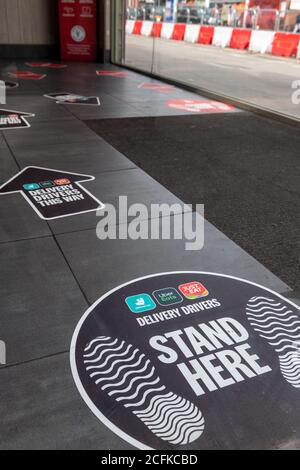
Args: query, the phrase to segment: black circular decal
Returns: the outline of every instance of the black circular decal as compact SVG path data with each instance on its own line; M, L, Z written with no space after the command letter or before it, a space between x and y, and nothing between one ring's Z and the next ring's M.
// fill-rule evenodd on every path
M111 430L139 449L160 449L169 450L273 448L283 447L292 440L300 440L300 326L299 307L273 291L245 280L220 274L197 272L176 272L158 274L137 279L114 289L99 299L85 314L79 323L73 336L70 355L73 377L84 400L97 417Z

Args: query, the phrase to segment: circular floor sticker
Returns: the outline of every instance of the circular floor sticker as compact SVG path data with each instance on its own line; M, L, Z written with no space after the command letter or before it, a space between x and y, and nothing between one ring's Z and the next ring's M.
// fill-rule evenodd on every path
M299 307L272 291L251 282L225 275L200 272L178 272L158 274L141 278L120 286L101 297L85 314L77 326L71 345L71 367L76 384L84 400L97 417L112 431L139 449L189 450L198 449L265 449L281 447L300 439L300 327Z
M222 113L234 111L236 109L232 106L221 102L216 101L199 99L172 99L167 102L168 107L181 110L188 112L201 113L205 114L214 113Z
M14 82L5 81L4 84L5 82L5 88L7 89L11 89L16 88L20 85L18 83Z

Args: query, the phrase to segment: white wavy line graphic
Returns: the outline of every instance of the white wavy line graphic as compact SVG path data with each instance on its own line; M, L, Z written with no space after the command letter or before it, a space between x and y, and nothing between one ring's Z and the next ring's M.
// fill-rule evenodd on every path
M190 420L186 423L181 426L181 430L179 436L178 434L174 434L172 441L171 441L173 445L175 445L181 442L186 443L187 439L191 438L190 437L190 431L193 423L199 422L199 428L200 430L203 429L203 421L201 420L199 421L200 417L201 416L196 416L194 419Z
M261 305L273 307L278 307L282 304L278 303L272 303L271 301L267 302L268 301L263 301L261 302L256 303L258 304L250 303L249 301L249 308L254 309L260 306Z
M202 413L196 405L172 392L166 389L150 360L136 348L132 354L133 346L120 339L104 337L98 337L88 344L84 351L89 352L88 357L94 359L84 360L88 355L83 355L83 362L86 370L93 382L104 391L113 399L129 410L154 434L159 438L174 445L189 445L201 436L205 428L205 423ZM103 349L102 346L112 346ZM113 342L108 345L107 340ZM106 368L109 362L110 368Z
M264 313L260 314L248 313L249 317L251 316L252 317L255 319L256 318L261 318L266 316L270 316L269 315L274 312L270 310L268 310ZM277 313L276 316L283 317L293 312L290 310L288 310L284 313Z
M163 384L160 388L151 388L145 391L144 394L139 402L131 404L125 404L123 405L127 408L133 407L137 408L145 404L146 400L146 399L151 393L159 391L159 392L162 391L166 390L166 388Z
M249 301L249 305L250 304L258 300L263 300L265 302L272 302L270 303L277 302L273 299L270 299L263 296L256 296L252 297Z
M84 359L85 358L93 357L98 350L104 347L108 346L112 346L116 344L117 342L117 340L114 341L110 343L102 344L101 344L95 347L95 348L91 353L87 354L84 355Z
M300 364L300 360L298 361L294 361L294 364L288 365L283 365L282 363L282 369L288 371L292 372L297 369L297 365Z
M288 332L291 330L287 329L292 326L295 326L296 324L300 325L300 321L296 321L289 324L284 325L284 327L278 327L274 328L267 333L271 333L270 334L276 331L284 331ZM265 333L265 331L261 330L258 328L254 328L256 332L257 331ZM292 330L290 331L294 331L296 330ZM298 326L297 329L299 328Z
M138 375L131 380L131 381L125 389L118 390L114 390L114 391L109 393L110 396L117 394L125 393L131 390L132 386L135 382L142 380L140 379L145 379L152 378L155 372L155 368L153 366L151 370L148 374L142 376ZM135 371L132 373L138 373L139 375L139 371Z
M182 425L188 422L191 422L194 418L198 417L198 409L194 407L194 405L188 402L182 409L180 416L174 413L170 422L167 427L160 427L158 428L154 427L154 431L161 437L169 438L174 437L174 433L177 428L179 423Z
M162 423L148 426L155 432L161 436L171 437L176 429L178 423L187 422L194 418L198 413L198 411L193 404L184 400L184 403L182 405L180 416L178 416L177 410L173 412L169 419L168 425Z
M267 341L269 345L273 347L278 354L280 370L286 381L296 389L300 389L300 323L299 315L295 315L296 312L281 303L271 299L262 297L254 297L248 301L246 308L246 315L251 325L258 334ZM272 334L276 331L281 331L274 335ZM282 317L293 314L287 318ZM277 325L276 329L271 327Z
M142 411L143 412L138 411L134 411L134 413L138 415L140 417L147 415L156 413L157 408L159 407L159 403L160 403L165 400L166 401L170 401L174 399L173 397L177 397L171 392L167 395L163 394L164 395L159 395L152 398L149 405L147 409Z
M126 364L122 366L119 367L116 374L112 377L105 377L98 382L103 381L119 379L122 370L127 370L128 372L124 373L122 377L121 381L116 383L117 384L110 383L102 387L103 391L107 388L116 387L124 384L126 380L126 378L132 374L132 373L136 373L136 370L140 371L140 369L132 369L134 368L140 365L143 359L144 355L142 355L135 363L131 364ZM133 358L138 352L139 351L135 351Z
M281 360L282 362L286 362L291 361L289 360L293 357L297 357L297 359L299 359L299 355L297 353L293 352L288 352L290 353L287 353L281 356Z
M275 342L273 340L269 342L273 346L277 346L285 342L288 342L293 344L294 343L294 339L298 339L300 337L298 336L292 336L291 334L290 338L285 338Z
M291 345L287 345L279 349L277 348L275 348L276 352L281 352L286 350L287 349L293 349L297 351L299 351L299 347L298 345L294 345L290 346Z
M104 389L112 387L118 387L124 384L125 383L127 378L132 375L138 373L138 374L144 372L148 367L149 364L150 366L150 362L151 361L147 360L145 365L140 369L134 369L130 371L130 370L124 374L122 380L114 384L112 383L106 385L102 388ZM132 365L124 366L121 367L127 367L127 368L139 366L141 364L143 357L140 357L136 363ZM101 379L104 380L110 380L107 378L105 379Z
M298 318L297 316L293 315L285 319L280 318L279 316L275 316L273 311L271 316L270 314L269 317L265 319L261 320L256 319L253 321L253 324L258 324L256 325L261 327L265 326L260 324L269 323L269 321L274 319L284 323L291 320L291 319ZM251 318L250 314L249 316L249 320ZM267 326L268 328L268 325Z
M296 379L294 378L296 378L300 376L300 371L296 370L293 371L291 370L288 371L289 377Z
M251 322L253 326L255 324L257 327L262 328L267 328L267 329L271 326L276 325L283 326L285 327L289 325L287 325L282 323L282 320L280 321L271 322L268 326L267 324L266 326L254 323L253 321ZM297 318L297 319L296 323L300 324L299 320L298 322L298 317L294 316L293 317L293 318ZM280 320L279 317L278 320ZM249 320L250 322L250 317Z
M138 407L139 406L144 405L144 404L146 401L146 399L150 391L156 390L156 386L155 388L148 388L144 393L141 399L141 400L136 403L127 403L125 404L126 408ZM139 388L141 389L145 387L143 386L155 385L159 384L160 380L159 376L158 378L147 384L145 383ZM134 398L139 398L137 393L133 394L135 395ZM163 384L163 390L167 389L166 388ZM133 399L132 396L131 399Z
M281 336L285 335L286 332L289 333L295 332L299 330L300 330L300 327L298 327L294 329L289 331L290 330L285 330L285 332L281 333L277 333L276 335L272 336L271 336L265 335L267 336L261 335L261 337L271 340L276 339Z
M136 351L133 351L131 356L128 358L121 360L115 361L110 368L104 371L98 373L97 375L101 375L109 373L113 370L118 363L126 363L133 359L136 355L138 352L138 350L134 350ZM86 368L87 372L89 370L97 370L102 367L101 366L101 365L99 366L91 366ZM119 373L119 372L121 368L122 367L120 367L117 372L118 375ZM124 366L122 366L123 368L128 366L127 365L127 364Z
M287 307L285 306L276 306L273 304L267 303L263 303L263 301L260 305L256 306L252 305L248 305L248 308L249 312L260 313L267 309L271 309L272 311L281 312L287 309Z
M107 374L111 372L119 362L120 363L128 362L130 360L127 358L125 359L118 359L117 361L113 361L112 365L107 369L103 371L100 373L98 374ZM96 366L92 366L86 368L88 369L86 370L103 368L103 365L100 365ZM127 353L130 348L131 350L131 345L129 345L126 351ZM123 352L121 356L121 354L117 357L124 356L124 354ZM135 350L133 353L134 354Z
M100 353L100 355L96 358L94 359L84 360L85 365L86 364L91 364L100 362L102 357L106 355L104 353L114 351L112 352L117 352L123 349L125 343L124 341L116 348L112 348L106 349ZM112 357L116 357L113 355L109 355L106 360L106 363L101 366L104 367L109 361L111 358Z
M97 342L99 341L103 341L102 342L106 340L109 340L109 337L101 336L102 337L98 337L91 341L87 346L84 351L87 352L88 352L92 345Z
M155 420L153 419L145 421L146 424L154 429L158 429L167 430L167 427L172 424L171 418L175 413L175 418L177 415L176 408L181 408L182 413L194 405L187 400L177 396L175 396L176 400L177 401L169 403L165 408L161 409L163 413L160 412L160 414Z
M182 404L182 398L172 394L172 397L167 400L163 400L159 407L159 404L156 409L157 411L154 413L149 413L145 416L144 414L146 424L154 424L160 422L165 419L165 416L172 412L174 408L180 407ZM167 401L170 403L166 404L166 402ZM137 413L139 417L141 416Z

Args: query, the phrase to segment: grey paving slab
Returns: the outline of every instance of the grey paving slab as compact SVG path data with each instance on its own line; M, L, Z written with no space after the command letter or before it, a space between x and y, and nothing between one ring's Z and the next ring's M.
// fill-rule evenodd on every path
M117 116L132 117L139 115L139 111L137 107L121 101L111 97L111 100L106 102L101 102L101 104L99 107L89 106L81 106L69 105L71 106L64 105L64 107L69 109L73 115L82 120L91 119L100 119ZM101 92L99 95L101 101Z
M0 149L2 148L6 148L7 146L7 144L6 143L3 135L1 131L0 134Z
M7 181L9 179L16 173L19 171L17 165L4 141L2 141L2 147L1 144L1 140L0 141L0 185ZM1 134L0 133L0 137L1 139Z
M113 90L110 92L111 96L121 99L129 103L136 103L146 101L153 101L158 102L163 101L166 99L201 99L201 97L192 93L187 92L175 87L173 87L167 84L164 84L155 80L148 79L144 77L141 81L134 84L130 89L120 90ZM158 89L150 89L146 87L151 86L170 87L168 88L162 88L161 91Z
M129 444L119 438L101 423L88 408L81 398L72 379L68 354L62 354L57 356L0 370L0 436L0 450L43 450L47 449L54 450L121 450L130 449Z
M29 146L32 148L42 148L48 145L55 145L61 143L72 143L76 144L77 142L98 141L102 139L89 129L86 125L75 118L46 122L39 122L38 117L34 117L29 119L31 124L31 128L26 129L12 130L4 131L5 136L13 151L18 148L22 148Z
M103 77L96 76L96 80L92 80L87 84L82 83L81 85L82 89L86 92L92 93L104 93L118 99L121 99L126 102L126 93L136 92L137 88L142 81L142 79L130 79L107 77L103 78ZM110 78L110 80L107 79Z
M69 71L65 77L59 76L48 77L44 79L40 86L44 93L64 92L83 93L93 94L96 87L99 92L98 81L96 74L94 69L93 71L84 75L80 76L75 73L71 76Z
M117 217L119 221L119 196L126 196L128 205L129 206L136 203L143 204L149 211L151 204L180 204L180 200L140 169L134 169L95 174L95 180L86 184L86 188L101 201L105 204L112 204L116 209ZM95 230L99 219L95 211L91 213L50 221L50 226L55 234L92 228ZM182 210L180 205L179 212Z
M0 227L0 243L37 237L42 236L50 235L50 231L46 223L39 218L37 216L22 196L18 194L4 195L4 194L0 196L0 218L1 222ZM0 149L0 186L19 172L19 168L12 155L9 149L3 145Z
M0 244L0 268L1 338L7 345L7 365L26 361L68 350L70 343L73 328L87 306L86 302L63 257L53 238L48 237L39 239L22 241L15 243Z
M140 77L137 78L129 76L128 78L110 77L96 76L96 67L95 69L83 75L79 76L75 74L71 77L67 77L64 79L57 77L50 78L48 77L40 83L41 89L47 92L72 91L88 95L99 94L110 95L112 92L125 94L126 91L131 92L136 90L138 86L144 79ZM118 98L116 95L114 98Z
M58 241L81 285L90 302L97 300L101 294L125 282L145 275L162 272L181 270L195 270L213 272L236 276L252 281L273 289L278 292L289 292L289 287L210 224L205 222L205 241L204 248L199 251L186 251L184 240L99 240L94 230L77 233L58 235ZM155 226L160 222L157 218L154 222Z
M19 148L14 149L15 156L22 168L33 165L78 173L94 175L95 173L99 174L103 172L127 169L137 167L132 162L102 139L96 140L78 142L74 145L67 143L62 143L54 145L46 146L37 149L29 147Z
M55 121L59 119L65 119L73 116L71 114L66 108L56 105L55 101L48 99L43 96L41 91L41 95L37 96L33 95L19 96L7 96L7 102L4 108L15 110L20 110L25 112L32 113L36 115L35 119L39 121Z
M39 218L20 194L3 195L0 196L0 243L48 235L50 235L50 231L46 223ZM2 147L4 148L0 148L0 185L7 181L20 171L8 148Z
M40 219L23 197L19 194L0 195L0 218L1 222L0 227L0 243L17 241L27 239L47 236L52 235L46 222Z
M7 90L7 98L14 97L18 97L21 99L29 95L34 96L40 96L42 91L38 82L36 82L28 80L20 80L16 79L6 76L7 77L3 77L6 81L10 81L14 82L18 84L18 87L11 89Z
M0 80L14 82L18 84L18 87L11 89L7 90L7 97L16 96L22 97L22 96L30 94L31 95L41 95L40 81L31 80L23 79L24 80L14 78L9 75L9 72L17 72L16 68L12 67L3 67L2 68L0 64Z
M126 118L137 117L145 116L145 112L134 107L126 104L125 104L117 108L104 107L96 109L74 110L74 115L78 118L83 120L100 119L122 118Z

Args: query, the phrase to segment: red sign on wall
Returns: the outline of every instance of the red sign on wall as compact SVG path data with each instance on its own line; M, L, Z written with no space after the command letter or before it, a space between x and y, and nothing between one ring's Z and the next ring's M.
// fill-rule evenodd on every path
M60 31L61 43L61 60L78 61L96 61L97 55L97 9L96 0L59 0Z

